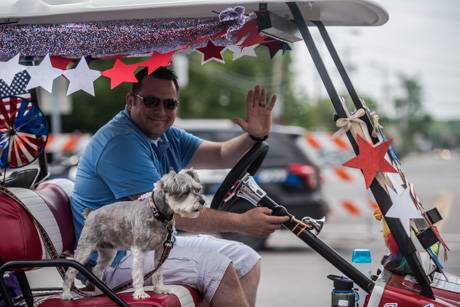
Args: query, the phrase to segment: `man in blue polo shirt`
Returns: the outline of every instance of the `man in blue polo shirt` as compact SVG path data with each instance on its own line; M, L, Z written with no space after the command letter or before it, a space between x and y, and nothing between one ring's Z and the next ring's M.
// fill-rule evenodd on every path
M178 103L178 87L176 75L170 70L163 66L148 76L145 69L137 74L138 81L126 97L126 107L96 133L80 159L71 203L76 234L79 238L84 223L83 212L86 207L93 210L115 201L135 199L140 195L151 191L156 181L172 169L177 172L184 168L229 168L258 140L268 135L271 127L271 113L276 99L275 95L269 100L264 89L258 86L248 92L246 119L237 118L233 120L245 130L240 136L221 143L206 141L172 126L176 118ZM162 269L165 284L188 284L200 290L211 306L255 306L257 288L260 276L260 256L254 251L241 243L219 239L209 236L198 235L194 236L176 236L175 244ZM238 214L210 209L203 210L198 218L192 219L176 217L176 228L194 233L240 232L255 235L267 235L279 228L289 218L273 216L268 208L255 208L243 214ZM119 252L112 266L104 272L104 280L112 287L130 279L132 260L130 252ZM145 258L145 272L152 269L153 255L148 254ZM95 255L90 260L95 263Z

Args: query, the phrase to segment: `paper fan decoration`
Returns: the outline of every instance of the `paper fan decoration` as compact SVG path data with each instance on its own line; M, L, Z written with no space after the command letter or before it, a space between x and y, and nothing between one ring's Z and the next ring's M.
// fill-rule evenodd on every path
M0 168L15 168L22 167L31 163L36 159L44 148L46 144L48 136L48 125L45 117L36 104L27 99L13 96L0 99Z

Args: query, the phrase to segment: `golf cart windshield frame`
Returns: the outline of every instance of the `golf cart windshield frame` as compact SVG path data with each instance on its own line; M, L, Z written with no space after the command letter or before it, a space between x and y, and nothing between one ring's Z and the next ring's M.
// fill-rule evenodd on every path
M300 32L330 98L336 113L336 118L344 118L348 117L346 111L330 77L308 28L307 24L302 15L296 2L288 2L287 4L294 18L294 20ZM424 270L417 255L417 251L412 241L406 233L400 220L389 218L386 221L402 255L405 257L412 273L421 287L421 294L428 297L434 297L430 280ZM318 29L330 55L343 81L356 109L360 109L364 108L363 104L358 95L340 59L324 25L321 21L311 21ZM377 180L373 180L370 187L372 193L383 215L388 211L392 204L390 197ZM355 153L358 154L358 146L350 131L348 131L347 136ZM369 131L373 131L373 125L369 117L366 114L363 119ZM360 276L351 276L342 271L346 275L362 287L359 282ZM373 143L379 142L377 138L372 137ZM328 257L322 254L329 261Z

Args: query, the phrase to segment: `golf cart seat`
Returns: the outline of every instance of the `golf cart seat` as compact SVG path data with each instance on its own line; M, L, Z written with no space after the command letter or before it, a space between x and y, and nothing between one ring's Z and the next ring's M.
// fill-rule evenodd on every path
M24 299L30 307L33 302L33 292L24 272L35 268L66 265L62 263L53 265L52 261L72 261L64 258L71 255L76 244L69 201L73 186L73 182L66 179L54 179L40 184L33 190L17 187L2 188L0 192L0 232L5 239L0 240L0 276L9 271L15 271ZM172 286L175 295L158 295L146 288L151 298L140 300L133 300L132 295L133 290L128 290L118 295L124 302L132 306L166 306L170 307L191 306L198 306L201 299L199 293L194 289L183 286ZM46 299L40 298L40 306L121 306L112 299L113 292L109 293L102 292L108 295L90 296L70 301L63 301L56 294ZM0 278L2 291L1 296L6 297L4 279ZM61 287L61 280L57 279L55 285ZM54 247L55 251L49 249L50 244ZM43 289L40 285L33 285L38 288ZM49 257L54 253L56 257ZM52 244L46 243L51 240Z

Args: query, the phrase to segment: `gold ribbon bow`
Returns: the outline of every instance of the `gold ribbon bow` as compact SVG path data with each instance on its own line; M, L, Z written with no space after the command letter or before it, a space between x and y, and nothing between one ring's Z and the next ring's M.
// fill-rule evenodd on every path
M368 138L368 134L366 125L364 121L359 118L366 114L365 110L361 108L354 113L348 117L340 118L336 121L336 126L340 129L333 134L333 138L336 138L350 131L355 139L359 135L363 136L365 139L370 139L370 137Z

